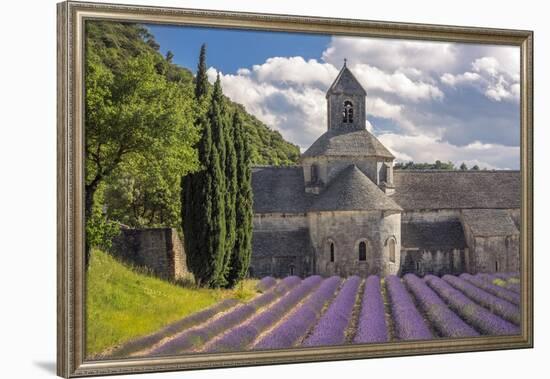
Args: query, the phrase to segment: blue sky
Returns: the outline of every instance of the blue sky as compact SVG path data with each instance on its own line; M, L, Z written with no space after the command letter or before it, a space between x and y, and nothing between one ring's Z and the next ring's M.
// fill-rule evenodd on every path
M246 67L263 62L272 56L301 56L307 59L318 58L330 42L330 37L322 35L256 31L208 28L159 25L147 25L161 47L161 51L164 55L170 49L174 54L174 62L195 72L197 64L199 50L202 43L206 43L208 51L208 63L225 73L236 73L239 68Z
M520 128L519 99L519 48L514 47L355 37L312 35L305 34L188 27L148 25L164 53L170 49L174 54L174 62L195 71L200 45L206 42L208 74L212 82L220 72L224 93L272 128L280 131L286 139L306 150L326 129L326 92L347 57L349 67L367 91L367 127L391 150L399 161L432 162L436 160L449 161L491 169L518 169Z

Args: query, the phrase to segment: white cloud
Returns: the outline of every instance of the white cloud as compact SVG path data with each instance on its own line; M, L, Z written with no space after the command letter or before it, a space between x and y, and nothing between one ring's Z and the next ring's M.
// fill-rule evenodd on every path
M520 74L519 76L520 69L520 51L519 47L513 46L491 46L486 48L482 57L493 57L498 63L499 72L505 73L506 74L515 81L520 81Z
M472 64L472 69L477 72L488 73L489 75L496 76L499 71L499 63L497 59L493 57L484 57L476 59Z
M401 116L402 106L390 104L380 98L373 98L367 100L367 114L377 117L393 119L397 119Z
M326 130L326 119L325 92L312 86L297 86L281 85L281 83L265 82L258 80L255 74L258 69L234 75L219 73L224 93L234 101L244 105L248 111L269 126L281 132L284 138L303 147L307 147L320 135ZM217 73L216 69L211 67L207 73L211 83L215 80Z
M508 82L501 76L494 82L489 84L484 94L489 98L495 101L499 101L507 99L515 99L519 100L519 91L516 92L518 96L516 97L512 91L512 89ZM517 86L519 87L519 83Z
M455 75L448 73L446 73L441 76L441 80L443 83L454 87L459 84L468 83L472 83L480 80L481 78L480 74L470 72L466 72L462 74Z
M444 96L443 92L435 86L421 81L412 81L403 71L396 71L392 73L387 73L376 67L371 66L367 64L356 64L351 67L354 74L364 87L374 91L379 90L385 92L394 94L399 97L416 102L422 100L428 100L432 99L441 100ZM413 74L416 70L412 70Z
M275 57L267 59L265 63L253 66L252 73L258 81L285 84L310 85L320 85L328 88L338 73L338 71L333 65L325 63L321 63L314 59L306 61L301 57Z
M323 54L323 58L326 62L331 63L337 67L341 66L345 57L350 64L363 63L389 70L405 69L410 68L423 71L432 71L439 72L444 67L449 67L455 62L458 51L455 44L450 43L386 39L378 38L350 37L332 37L330 45Z
M369 132L373 132L374 128L373 126L367 118L366 121L366 128Z
M505 100L519 101L520 94L519 73L509 71L513 65L503 66L498 59L492 56L485 56L476 59L471 63L471 67L474 72L465 72L461 74L444 73L440 78L441 82L447 85L454 87L461 85L473 85L488 98L493 101L498 102Z

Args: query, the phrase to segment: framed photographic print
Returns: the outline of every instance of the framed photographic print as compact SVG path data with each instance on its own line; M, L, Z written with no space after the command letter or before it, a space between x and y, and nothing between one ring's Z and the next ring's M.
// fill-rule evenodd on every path
M58 4L58 375L68 377L504 349L533 347L532 143L533 33L528 31L105 4L66 2Z

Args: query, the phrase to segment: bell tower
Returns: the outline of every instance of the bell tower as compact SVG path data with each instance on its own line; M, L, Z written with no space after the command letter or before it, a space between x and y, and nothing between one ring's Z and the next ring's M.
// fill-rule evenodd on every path
M348 68L346 59L344 65L333 83L326 94L327 104L327 118L328 122L327 129L332 130L350 131L366 129L366 92L359 82Z
M366 92L345 62L326 94L327 106L327 131L316 140L301 156L305 189L306 193L321 194L345 168L354 165L371 181L387 194L391 194L394 190L393 181L393 163L394 157L366 127Z

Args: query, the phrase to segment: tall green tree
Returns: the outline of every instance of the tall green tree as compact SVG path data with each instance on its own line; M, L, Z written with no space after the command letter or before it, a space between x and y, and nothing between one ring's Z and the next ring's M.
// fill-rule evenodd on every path
M206 44L202 44L201 47L199 57L199 61L197 69L197 74L195 80L195 99L201 101L206 98L208 94L209 82L208 84L206 61Z
M149 160L162 159L166 154L166 146L172 146L177 139L179 147L193 156L191 146L195 141L196 132L185 116L186 102L180 87L175 83L170 82L156 71L157 57L151 54L145 53L117 62L117 69L109 68L98 51L91 45L87 52L87 61L85 78L86 86L86 131L85 146L86 166L85 189L85 210L86 220L91 220L95 194L100 185L104 182L125 162L133 156L142 156ZM86 263L88 259L92 238L86 238ZM87 224L87 233L95 233Z
M225 257L224 269L226 278L229 276L231 257L233 253L236 237L236 201L238 186L237 167L238 163L236 151L236 144L237 132L235 128L235 122L229 122L226 114L226 122L224 126L225 148L225 204L226 234Z
M196 112L195 125L203 132L197 147L199 160L201 164L200 171L189 173L181 178L181 201L182 213L181 217L187 265L189 269L193 274L198 285L208 285L209 277L211 276L210 265L206 265L206 255L202 255L205 250L208 237L206 233L211 217L211 204L206 203L207 195L210 188L207 169L211 165L212 131L202 105L207 103L208 97L208 86L206 74L206 47L203 43L201 47L195 82L194 93Z
M198 146L198 153L202 168L198 172L188 175L183 179L182 204L182 216L186 257L186 262L189 269L194 275L196 282L199 286L206 285L212 274L208 251L208 232L212 215L211 202L208 202L211 190L211 179L209 176L208 169L212 155L211 151L212 147L212 137L210 125L207 119L204 116L201 120L202 134Z
M237 174L236 178L238 185L236 193L235 210L236 225L235 236L235 240L231 256L229 272L227 278L228 286L232 287L239 281L246 277L249 268L252 249L253 199L251 181L251 175L250 146L242 120L239 113L235 111L232 121L232 128L234 136L234 145L235 149Z
M185 178L183 201L185 202L183 218L184 239L187 263L188 267L193 274L197 285L202 286L217 287L225 285L224 274L225 230L224 201L224 194L220 184L223 179L223 171L220 165L219 154L216 147L212 142L212 130L210 117L203 115L202 120L203 134L198 147L202 168L199 172ZM217 104L212 104L213 113L216 113Z
M172 51L168 50L165 56L165 58L168 63L172 63L172 62L174 55Z
M226 119L224 101L219 76L213 89L207 112L199 115L197 122L202 130L202 135L198 148L199 159L202 166L201 170L191 175L186 176L182 181L183 223L184 237L188 267L193 274L198 285L203 286L218 287L226 285L225 277L227 269L226 239L225 190L225 147ZM200 55L196 81L195 93L198 102L202 102L208 93L207 88L201 78L206 78L205 48L203 44Z
M213 88L210 106L207 113L207 117L212 131L212 158L210 162L211 175L213 188L212 189L212 219L213 231L210 237L213 241L213 246L221 246L221 251L216 251L216 264L215 277L211 278L210 285L214 287L223 286L227 284L225 278L227 271L230 253L228 250L227 235L227 219L226 211L227 207L226 203L227 197L226 164L227 160L226 147L226 133L228 120L226 110L219 73Z

